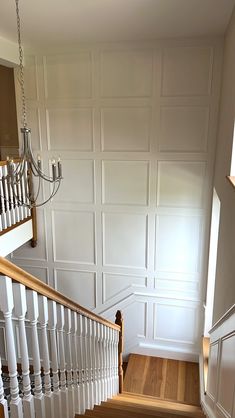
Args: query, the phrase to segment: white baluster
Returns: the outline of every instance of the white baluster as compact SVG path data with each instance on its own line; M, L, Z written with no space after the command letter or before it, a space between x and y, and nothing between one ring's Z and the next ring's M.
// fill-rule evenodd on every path
M6 212L5 210L6 215L6 219L7 227L10 227L12 224L10 211L9 198L8 188L7 181L7 167L5 166L2 167L2 172L3 176L2 177L3 193L5 204Z
M36 418L45 418L45 406L44 395L42 391L41 368L40 357L38 336L37 327L38 318L39 314L38 303L38 297L36 291L27 290L26 292L27 308L27 312L26 317L30 320L31 330L32 355L33 360L34 378L34 386L35 384L34 393L34 398L35 414Z
M111 329L108 327L106 327L107 339L107 383L108 381L107 388L108 389L107 394L108 398L110 398L112 397L112 393L111 376L111 331L110 333Z
M118 354L119 336L119 331L115 331L115 361L116 365L115 370L116 379L115 384L115 394L119 393L119 366L118 361L119 357Z
M15 345L14 335L12 321L12 312L14 304L13 301L13 297L12 282L10 278L1 275L0 280L0 308L4 315L5 322L6 344L7 352L8 366L10 381L10 389L11 399L10 404L11 414L11 418L23 418L22 401L19 395L19 389L17 377L17 365Z
M49 300L48 303L48 327L50 336L51 350L51 365L53 376L53 387L54 409L54 414L56 418L63 418L61 408L61 394L59 386L58 365L58 357L57 353L58 353L56 337L57 314L56 302Z
M89 408L92 409L94 405L94 393L93 374L93 367L92 338L92 320L88 318L87 321L87 351L88 371L88 380L89 400Z
M88 366L88 349L87 344L88 346L87 329L87 317L85 316L83 316L83 350L84 370L84 383L85 403L85 409L88 409L90 404L89 397L89 385Z
M92 326L93 346L92 352L93 360L93 372L94 392L94 404L99 404L99 396L98 377L98 356L97 337L97 328L96 321L92 321Z
M74 310L71 313L71 330L72 350L72 355L73 375L74 391L74 395L75 413L80 413L79 410L79 395L78 366L78 350L77 329L77 314Z
M116 330L112 329L112 337L111 354L111 365L112 383L112 396L116 395L115 394L115 361L115 331Z
M67 374L68 395L69 405L69 418L74 418L75 413L74 398L74 390L72 372L72 360L71 339L71 310L67 308L65 308L65 330L67 335L66 342L66 352Z
M79 413L82 414L85 412L85 395L84 374L84 358L83 337L83 318L81 314L78 314L78 319L77 323L78 327L78 351L79 381L79 401L80 399L79 408Z
M3 407L3 414L4 418L9 418L8 410L8 406L7 401L4 396L4 388L2 378L2 371L1 356L0 358L0 403ZM1 281L1 277L0 279Z
M98 404L100 404L102 400L102 382L101 363L101 357L100 338L100 330L101 324L97 322L96 325L96 344L97 362L97 372L98 390Z
M22 204L23 202L22 197L21 182L19 180L19 174L17 177L17 183L14 187L14 190L17 197L18 197L19 203L17 201L16 204L18 209L19 219L20 221L24 219L24 210ZM17 163L14 163L14 169L15 171L17 167Z
M59 347L59 356L60 378L61 398L62 414L63 418L69 418L69 413L68 394L68 390L66 386L65 357L64 336L64 325L65 321L64 316L64 308L63 306L58 304L57 307L57 319Z
M104 379L105 395L105 399L109 398L108 397L108 350L107 337L108 339L107 332L107 328L104 324L103 326L103 345L104 363Z
M16 222L16 217L14 205L13 196L12 186L10 185L10 181L8 177L6 179L6 184L8 189L9 205L11 219L11 223L13 226ZM6 171L7 174L7 168L5 165Z
M104 327L102 323L100 326L100 345L101 363L101 374L102 392L102 401L106 401L105 381L105 369L104 352Z
M1 219L1 230L6 229L7 227L7 220L5 210L5 202L4 198L3 183L3 173L1 165L0 168L0 201L1 213L0 217Z
M51 389L50 366L49 354L48 343L47 333L48 315L48 307L47 298L44 296L38 295L39 311L39 322L41 327L42 349L42 363L44 371L45 404L46 418L54 418L54 408L53 395Z
M29 360L27 340L26 336L25 321L25 317L27 309L26 298L26 291L24 285L17 283L13 283L14 307L14 312L17 318L18 318L19 330L20 349L21 355L21 362L23 381L23 409L25 418L30 418L34 417L35 413L34 404L34 399L31 393L31 385L29 367Z

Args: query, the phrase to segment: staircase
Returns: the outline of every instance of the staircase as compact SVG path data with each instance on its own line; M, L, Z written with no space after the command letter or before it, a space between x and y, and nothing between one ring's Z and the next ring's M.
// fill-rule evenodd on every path
M93 410L87 410L84 415L76 415L76 417L82 416L85 417L99 417L118 418L125 417L142 418L146 417L149 418L153 417L166 418L181 418L185 417L196 418L205 418L205 417L200 407L196 406L167 401L160 400L153 397L128 393L125 392L116 396L106 402L102 402L100 406L95 406Z
M198 364L189 362L181 361L131 354L129 359L124 381L124 392L115 396L106 402L102 402L99 406L95 406L93 410L87 410L84 415L76 415L76 417L100 417L119 418L123 417L144 418L144 417L175 418L187 417L194 418L205 418L200 406L199 397L199 373Z

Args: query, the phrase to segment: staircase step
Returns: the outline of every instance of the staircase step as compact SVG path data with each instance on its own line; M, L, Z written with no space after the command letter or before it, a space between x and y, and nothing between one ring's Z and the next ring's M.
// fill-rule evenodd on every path
M161 418L205 418L201 408L195 406L160 400L149 397L140 396L136 395L123 393L114 397L106 402L102 402L101 405L97 406L92 410L88 410L82 417L94 417L101 418L105 417L114 418L122 418L126 417L135 418L152 418L156 417Z

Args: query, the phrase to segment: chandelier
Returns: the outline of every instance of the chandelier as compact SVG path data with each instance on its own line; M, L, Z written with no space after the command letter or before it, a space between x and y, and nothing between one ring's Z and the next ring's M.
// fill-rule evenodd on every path
M33 154L31 142L31 130L27 125L27 114L24 81L23 52L21 40L21 26L19 8L19 0L15 0L18 41L19 55L19 80L21 93L22 109L22 121L23 127L21 128L22 138L22 147L20 153L20 160L17 162L7 158L7 179L12 191L13 196L19 205L27 206L28 208L39 207L44 205L52 199L59 189L62 178L62 167L60 157L57 162L53 158L50 162L50 173L49 175L43 172L41 158L39 154L36 159ZM42 183L44 181L50 184L50 191L48 197L39 201ZM26 176L27 186L25 190L27 194L27 199L22 200L17 192L18 188L21 187L22 180L24 182Z

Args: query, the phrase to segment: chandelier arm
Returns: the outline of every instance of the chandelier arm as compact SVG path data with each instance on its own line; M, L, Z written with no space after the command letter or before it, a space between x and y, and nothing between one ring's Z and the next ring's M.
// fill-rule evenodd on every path
M44 180L51 183L54 183L54 181L52 177L48 175L47 175L39 168L37 163L33 155L31 148L30 149L30 157L31 161L30 162L32 170L33 173L35 177L40 177Z
M26 166L26 161L23 159L21 163L17 163L17 166L12 173L11 177L14 182L14 184L18 184L21 180L24 175L25 170Z
M42 206L49 202L55 195L58 191L60 186L60 181L59 179L58 181L54 182L53 187L53 191L49 197L49 198L42 202L38 204L34 204L30 207L34 207L37 208ZM56 183L59 183L57 186L56 188Z
M38 187L37 192L34 198L34 201L37 201L41 188L41 179L39 176Z

